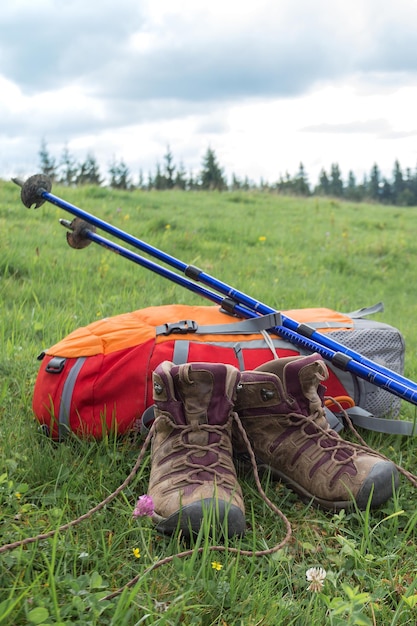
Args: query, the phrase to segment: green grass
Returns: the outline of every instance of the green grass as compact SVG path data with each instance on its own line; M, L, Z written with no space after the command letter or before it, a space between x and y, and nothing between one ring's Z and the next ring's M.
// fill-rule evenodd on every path
M247 557L230 551L214 552L204 531L196 540L194 554L145 573L153 563L187 548L178 537L161 538L148 522L132 521L131 513L137 496L145 492L149 475L148 453L137 475L123 493L89 519L63 533L0 554L0 623L9 626L24 624L75 624L84 625L188 624L229 626L333 624L417 624L416 492L403 478L396 497L377 511L326 513L305 505L282 485L262 480L267 494L290 519L294 533L288 547L268 557ZM31 396L39 365L35 356L70 332L97 319L148 306L171 303L205 304L201 298L95 245L79 252L68 248L58 219L69 215L48 203L36 211L22 207L17 186L0 182L0 457L0 545L54 530L97 505L124 481L138 457L140 442L132 440L70 441L56 446L38 432L31 412ZM405 375L417 380L417 300L415 292L417 209L346 203L323 199L301 199L258 193L119 192L97 188L67 189L56 187L54 193L186 263L190 263L277 309L325 306L345 312L383 300L386 311L374 317L401 329L407 346ZM242 479L250 531L242 540L230 540L230 547L261 550L281 542L285 531L282 521L264 504L251 477ZM415 440L364 433L367 442L413 472L416 465ZM311 566L323 566L328 572L323 594L309 593L304 572ZM109 600L100 600L138 575L138 583ZM415 407L403 402L402 417L415 417ZM222 563L221 570L212 569L212 560ZM133 549L140 548L141 558L134 557Z

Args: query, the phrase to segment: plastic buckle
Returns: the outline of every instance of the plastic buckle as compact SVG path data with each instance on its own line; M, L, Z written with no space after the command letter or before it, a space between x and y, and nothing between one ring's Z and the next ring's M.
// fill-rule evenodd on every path
M198 329L198 325L195 321L191 320L183 320L181 321L172 323L168 323L164 325L165 329L162 334L167 335L175 333L176 334L180 334L195 333Z
M66 358L62 357L53 357L48 363L46 366L45 371L52 374L58 374L62 372L64 368L66 360Z

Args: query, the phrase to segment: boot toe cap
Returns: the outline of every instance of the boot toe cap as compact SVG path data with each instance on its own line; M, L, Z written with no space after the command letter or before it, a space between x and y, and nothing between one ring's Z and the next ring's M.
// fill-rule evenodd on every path
M188 537L193 534L197 534L201 527L207 520L207 525L209 529L216 528L216 533L227 535L229 538L236 535L243 536L245 532L246 526L245 517L243 512L239 506L222 500L206 498L208 499L196 501L183 507L167 518L158 517L157 530L166 534L171 534L177 530L181 530L184 535Z
M378 507L392 497L394 490L398 487L399 481L399 475L397 469L393 463L389 461L381 460L373 466L363 483L355 498L358 508L362 510L366 508L370 499L370 504L372 508Z

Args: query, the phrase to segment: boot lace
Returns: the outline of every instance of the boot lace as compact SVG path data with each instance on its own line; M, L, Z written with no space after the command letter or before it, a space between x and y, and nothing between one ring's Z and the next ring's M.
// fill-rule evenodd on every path
M194 429L191 425L171 424L177 441L173 449L179 451L178 459L173 461L170 458L170 475L172 486L169 491L177 490L181 485L188 484L197 486L202 485L208 481L214 481L217 486L223 486L232 491L235 486L234 474L231 461L227 462L231 451L230 439L224 427L210 424L200 424L198 428L199 438L203 432L207 435L206 439L207 443L203 444L193 441ZM177 469L177 475L174 474Z

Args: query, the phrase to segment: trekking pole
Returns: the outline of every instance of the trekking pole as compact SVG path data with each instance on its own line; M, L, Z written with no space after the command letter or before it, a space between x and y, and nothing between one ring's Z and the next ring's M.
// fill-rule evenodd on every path
M276 313L276 310L256 300L207 274L201 269L188 265L94 216L50 193L51 181L46 175L34 175L24 183L18 179L12 179L21 189L21 200L28 209L34 204L36 209L46 201L67 211L88 224L101 229L184 273L192 281L181 281L177 274L171 272L166 277L199 294L223 305L225 301L231 309L245 317L254 317ZM417 406L417 384L395 372L374 362L305 324L297 322L281 313L281 325L276 327L272 331L290 342L303 347L313 352L317 352L339 369L345 370L412 403ZM225 299L214 299L216 294L196 286L196 282L200 282L224 295ZM101 244L111 249L110 242L102 240ZM90 231L86 239L90 239L95 234ZM156 266L160 275L162 274L160 266ZM81 244L72 247L85 247ZM152 269L149 264L148 269Z
M349 371L375 384L412 403L417 405L417 385L413 388L408 385L404 385L355 361L348 361L343 354L327 348L318 343L282 326L282 314L272 309L268 314L259 315L253 310L229 298L208 289L197 283L147 259L128 249L95 233L86 221L76 218L72 221L60 219L60 223L71 232L67 234L67 241L71 247L81 249L93 242L177 284L220 305L227 312L235 314L241 317L266 320L270 327L263 324L262 328L273 332L291 343L307 349L312 352L316 352L339 368ZM253 332L258 332L255 324Z
M242 317L258 317L255 313L245 307L224 298L219 294L213 292L205 288L199 284L168 269L116 243L97 234L88 222L76 218L72 221L61 219L59 220L60 224L72 232L67 233L67 241L70 246L76 249L84 248L92 242L97 244L108 250L113 252L177 284L222 306L227 312L236 314ZM276 311L277 319L281 316Z

